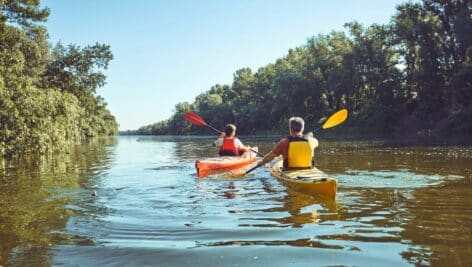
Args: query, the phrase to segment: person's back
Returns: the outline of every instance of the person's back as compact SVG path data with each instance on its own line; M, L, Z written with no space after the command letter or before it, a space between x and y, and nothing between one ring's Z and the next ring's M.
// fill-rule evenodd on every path
M314 148L310 144L309 138L305 136L301 135L297 135L293 136L291 135L287 137L288 144L287 145L287 153L284 159L284 168L289 169L300 169L311 168L313 165L312 158L313 160Z
M236 131L236 126L232 124L228 124L225 128L225 131L214 143L215 146L219 147L219 153L217 153L221 156L237 156L248 150L248 148L243 145L241 141L237 138L235 137Z
M313 158L314 154L314 150L318 145L318 140L310 133L306 135L303 135L304 125L303 119L299 117L292 117L289 121L289 129L290 135L280 140L277 144L257 165L261 166L278 156L282 156L284 160L284 169L305 169L312 168L314 164Z

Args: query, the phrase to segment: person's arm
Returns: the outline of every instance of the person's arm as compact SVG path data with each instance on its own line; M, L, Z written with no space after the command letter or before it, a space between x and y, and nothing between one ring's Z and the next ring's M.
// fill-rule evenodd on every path
M314 137L312 132L307 133L306 135L308 138L310 145L313 149L313 150L317 148L319 145L319 141Z
M258 166L262 166L271 161L276 157L280 155L282 155L282 149L285 144L284 145L285 140L283 138L274 148L274 149L265 155L262 160L257 163Z
M318 139L314 138L313 137L314 141L314 148L317 148L319 146L319 142Z
M236 138L235 142L235 146L241 151L246 151L250 150L250 146L247 146L243 145L243 144L240 140L239 138Z
M258 166L262 166L271 161L276 157L278 156L271 151L265 155L262 160L257 163Z
M218 138L218 139L213 142L213 146L218 147L222 146L223 142L223 134L222 136Z

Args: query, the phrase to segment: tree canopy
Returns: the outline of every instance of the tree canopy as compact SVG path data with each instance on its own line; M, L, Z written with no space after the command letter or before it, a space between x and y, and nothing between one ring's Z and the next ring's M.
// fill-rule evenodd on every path
M328 34L310 37L304 45L289 50L287 55L255 71L245 68L236 71L231 85L216 85L200 95L191 103L178 103L174 115L167 120L143 127L133 132L139 134L177 134L208 133L206 129L195 127L183 122L182 112L191 111L199 113L209 124L222 128L227 123L236 123L240 133L255 133L286 128L287 119L292 116L303 116L309 125L314 125L337 110L343 108L349 109L351 116L345 128L350 133L377 135L451 135L468 136L472 130L472 55L472 2L464 0L425 0L421 2L408 2L398 6L389 23L385 25L374 24L366 27L356 22L345 23L345 31L334 31Z
M97 44L83 48L73 45L65 46L60 43L52 47L48 41L46 28L40 24L49 16L49 9L40 6L40 0L2 0L0 4L0 157L13 155L31 151L43 153L64 148L68 144L76 143L87 137L116 134L117 130L116 120L106 107L104 99L96 94L96 89L105 84L105 75L100 71L106 68L113 57L109 46Z

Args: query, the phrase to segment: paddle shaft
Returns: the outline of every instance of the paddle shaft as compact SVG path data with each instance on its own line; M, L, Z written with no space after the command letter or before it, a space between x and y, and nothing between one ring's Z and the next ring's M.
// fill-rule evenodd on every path
M245 172L247 173L244 174L249 174L250 173L256 169L260 167L260 165L256 165L256 166L252 168Z
M223 132L221 131L220 131L212 126L208 124L205 125L210 128L212 130L219 135Z
M313 133L315 133L322 129L323 125L321 126L320 126L314 130L313 129Z

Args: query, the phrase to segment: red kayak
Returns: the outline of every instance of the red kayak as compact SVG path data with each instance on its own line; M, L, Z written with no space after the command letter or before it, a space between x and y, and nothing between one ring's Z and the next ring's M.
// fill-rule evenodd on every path
M246 166L256 161L257 154L253 151L258 151L258 147L253 147L248 151L239 156L225 156L203 159L205 160L197 160L195 164L197 171L198 177L202 178L208 175L229 171L241 168Z

